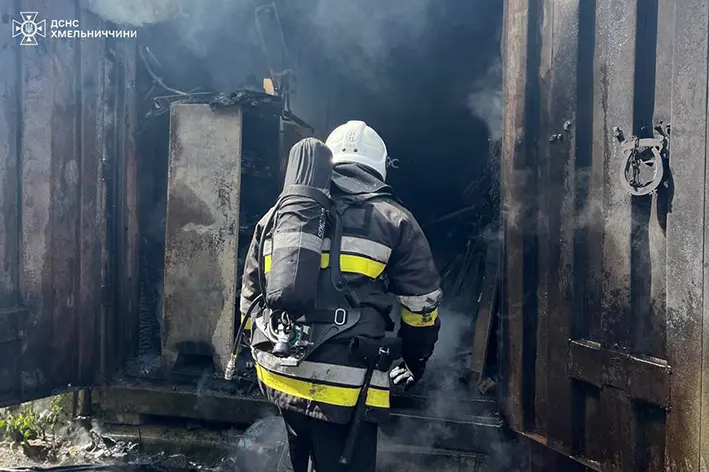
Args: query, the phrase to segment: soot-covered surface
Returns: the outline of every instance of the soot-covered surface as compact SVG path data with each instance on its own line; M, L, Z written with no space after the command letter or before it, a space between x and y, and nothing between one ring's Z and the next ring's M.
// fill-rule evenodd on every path
M485 0L466 2L435 2L419 0L409 4L406 15L397 13L396 8L373 5L374 14L367 18L353 11L347 20L339 14L347 9L346 2L333 0L325 10L320 2L279 5L281 19L298 80L293 99L293 111L326 135L334 126L349 119L364 119L382 135L397 166L389 171L388 180L424 228L443 278L446 306L460 311L466 327L473 322L486 243L497 235L495 223L499 212L497 161L489 143L499 138L499 32L503 5ZM252 85L267 75L252 22L242 19L232 23L219 18L218 41L207 42L209 21L190 37L201 40L200 46L181 49L189 38L181 38L173 44L161 40L171 28L166 24L149 27L142 41L157 58L161 67L155 69L167 84L179 90L233 90L244 86L246 69ZM167 161L167 123L164 115L154 120L140 140L141 296L139 367L143 375L159 366L150 360L159 356L162 272L164 248L164 220ZM242 205L240 252L245 252L249 229L271 202L262 199L266 185L253 184L252 188L245 184ZM167 93L152 87L152 80L140 63L139 96L148 98ZM256 148L245 156L245 165L257 168L263 157ZM238 34L238 62L215 59L235 54L229 38ZM338 35L330 34L344 21L353 27ZM464 371L466 367L447 358L441 364ZM243 15L242 9L220 11L220 16ZM140 107L143 114L151 108L148 99ZM354 28L363 18L367 20L366 28ZM466 343L455 340L456 350ZM241 26L227 32L228 24ZM267 169L264 175L278 173Z

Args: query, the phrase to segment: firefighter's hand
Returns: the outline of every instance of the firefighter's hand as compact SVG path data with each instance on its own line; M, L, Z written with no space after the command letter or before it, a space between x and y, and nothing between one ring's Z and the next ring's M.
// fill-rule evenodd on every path
M408 390L414 386L420 379L423 373L423 369L416 369L412 370L405 362L401 362L400 364L392 369L390 373L390 377L393 384L406 390Z

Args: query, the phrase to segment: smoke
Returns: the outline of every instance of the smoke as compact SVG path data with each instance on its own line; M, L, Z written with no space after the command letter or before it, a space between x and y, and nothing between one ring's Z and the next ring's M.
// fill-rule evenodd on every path
M120 2L116 2L111 0L84 0L83 6L104 19L118 24L129 25L139 27L151 24L155 24L169 20L177 16L182 10L182 6L185 2L173 0L124 0Z
M488 64L491 49L486 44L496 42L500 26L490 18L499 18L499 2L478 0L465 4L427 0L362 0L355 2L348 0L308 0L293 2L275 0L291 61L295 64L297 76L308 75L304 68L325 67L330 74L332 69L358 83L364 83L372 89L395 91L401 84L401 78L392 78L389 73L393 62L406 55L419 67L421 75L440 73L449 75L431 62L441 53L431 50L452 29L468 32L465 37L451 37L444 46L445 52L456 52L449 62L479 74L480 64ZM156 57L167 62L192 62L187 52L201 62L182 70L191 75L197 74L197 69L206 69L216 90L227 90L242 85L250 74L265 77L265 64L254 13L255 5L262 2L247 0L213 0L207 3L188 0L83 0L84 6L104 19L122 25L147 28L139 33L142 40L149 36L151 49L164 49ZM465 84L468 89L473 86L470 99L481 117L495 121L495 103L499 101L499 81L495 78L500 66L492 65L481 84ZM276 31L276 24L264 24L264 36L280 40L280 31ZM320 91L327 80L320 76L321 83L306 86ZM456 90L459 102L464 102L466 91ZM472 54L466 43L478 44ZM488 90L493 91L494 99L483 97ZM168 53L167 49L180 50L182 54ZM455 72L450 77L462 78L461 73ZM274 56L280 54L281 50L272 50Z
M411 391L411 395L427 398L425 410L416 412L416 417L429 418L425 423L418 422L412 423L405 418L396 427L382 426L382 444L385 448L404 443L430 449L439 447L449 440L459 441L460 430L451 430L450 424L471 416L466 404L478 396L475 385L467 378L470 368L472 343L476 306L471 305L467 311L456 311L446 308L439 308L441 328L434 352L428 362L424 376L418 385ZM497 438L491 438L492 443L484 445L491 451L486 461L488 465L482 470L511 472L518 470L513 463L518 460L522 452L518 444L510 442L501 435ZM401 466L401 461L406 460L407 470L415 470L425 464L409 463L407 458L385 456L386 465L391 461L393 465ZM459 470L454 459L450 465L444 465L439 469L423 468L420 470ZM475 461L478 468L482 466L479 456ZM412 461L417 462L416 457L410 457ZM476 415L482 414L476 410Z
M463 347L461 344L463 334L472 326L474 319L473 313L458 312L442 308L438 311L441 319L441 327L439 333L439 337L433 354L429 360L430 364L434 366L437 364L444 365L450 365L450 363Z
M266 76L259 46L251 2L246 0L211 0L207 3L188 0L125 0L118 2L111 0L82 0L85 7L103 19L121 25L144 28L138 33L142 43L149 45L165 74L166 83L188 88L195 82L204 87L229 91L244 85L250 74Z
M377 0L362 0L355 2L348 0L318 0L309 2L293 2L293 16L300 19L301 25L313 33L311 38L292 38L303 45L316 46L321 57L335 64L339 70L356 80L367 84L372 88L380 88L385 86L388 78L385 74L388 67L388 62L392 55L405 49L417 50L422 48L421 40L431 23L431 8L439 3L428 0L391 0L384 2Z
M371 0L352 2L348 0L317 0L301 2L276 2L282 23L288 22L295 25L294 33L287 41L291 56L297 54L298 48L307 43L309 47L317 46L319 58L334 61L343 71L373 83L383 80L380 73L385 69L387 59L394 50L409 45L415 45L427 26L430 0L393 0L386 2ZM223 88L233 87L246 78L246 69L255 75L263 71L264 66L254 14L254 2L243 0L212 0L208 3L189 0L83 0L84 6L105 20L135 27L158 27L165 35L170 34L170 43L178 45L208 63L209 72L214 82ZM266 36L280 35L279 31L263 31Z
M500 57L497 57L494 62L490 65L485 74L474 83L471 93L467 97L466 103L468 107L474 115L480 118L487 124L490 134L490 139L497 140L502 138L503 125L502 94L502 63Z

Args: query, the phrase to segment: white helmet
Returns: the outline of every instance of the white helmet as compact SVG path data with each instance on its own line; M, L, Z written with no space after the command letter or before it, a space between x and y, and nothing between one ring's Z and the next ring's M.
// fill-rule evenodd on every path
M375 171L381 176L382 180L386 180L387 149L384 142L377 132L362 121L348 121L347 123L339 126L327 137L326 144L333 153L333 165L340 163L357 163L368 167Z

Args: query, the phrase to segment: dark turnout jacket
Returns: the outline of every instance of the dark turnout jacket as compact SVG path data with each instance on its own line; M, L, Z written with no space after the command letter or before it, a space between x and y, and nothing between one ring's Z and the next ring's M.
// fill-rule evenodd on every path
M412 214L393 198L391 188L364 168L353 164L336 166L330 194L335 201L360 194L383 193L384 195L349 206L343 214L343 232L340 261L342 274L349 287L355 291L361 302L361 318L357 325L327 342L296 367L281 366L276 357L261 347L266 339L257 328L252 334L252 351L262 389L270 400L283 409L299 412L319 419L340 423L348 423L364 380L365 369L349 355L348 343L353 336L383 337L394 328L389 315L394 305L393 298L398 300L401 312L401 327L397 334L402 338L404 361L426 359L432 354L440 326L437 310L441 297L440 281L427 239ZM272 209L258 223L247 255L242 282L240 309L243 316L259 293L258 272L259 240ZM389 380L387 372L375 372L367 397L370 419L376 420L389 409ZM328 271L330 239L325 238L320 273ZM265 271L269 271L270 235L266 236L263 250ZM321 277L319 283L329 283L329 277Z

